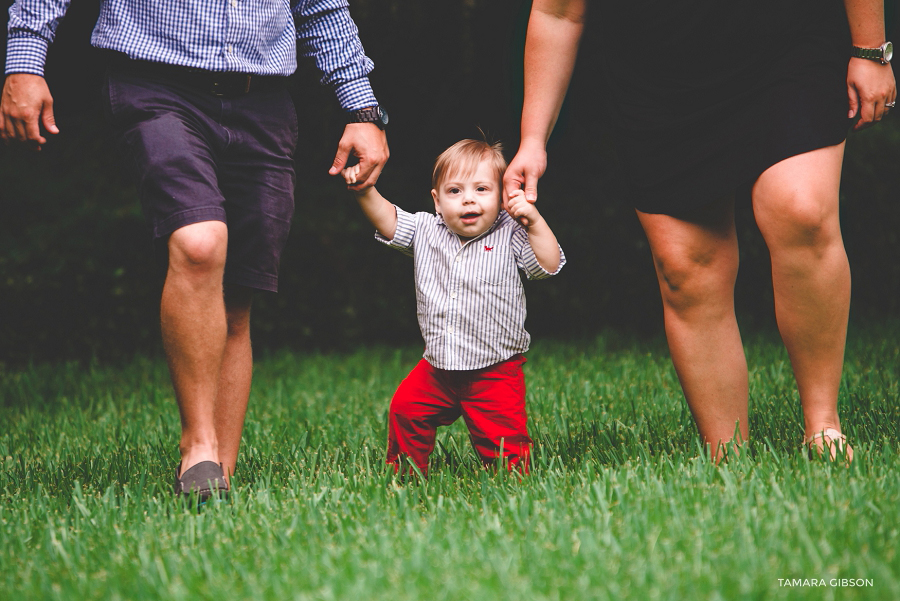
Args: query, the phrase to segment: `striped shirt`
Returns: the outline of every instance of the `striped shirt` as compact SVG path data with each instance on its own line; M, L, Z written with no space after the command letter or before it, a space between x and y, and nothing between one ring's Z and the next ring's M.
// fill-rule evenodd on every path
M103 0L98 21L92 33L91 43L96 47L125 53L131 58L215 71L227 71L266 75L291 75L297 68L297 55L313 60L321 75L321 82L333 89L342 107L347 111L377 105L367 77L374 65L364 53L355 24L350 17L347 0L223 0L215 3L198 0ZM5 73L29 73L43 76L47 51L71 0L17 0L10 9Z
M376 239L414 258L418 321L426 346L424 357L433 367L449 370L466 370L479 369L508 359L514 355L529 350L530 336L524 328L526 313L524 290L517 269L521 269L529 279L544 279L558 273L566 261L560 248L560 264L553 274L541 267L528 240L527 231L503 210L486 233L464 242L446 226L439 215L423 212L411 214L397 207L397 224L394 238L390 241L376 232Z

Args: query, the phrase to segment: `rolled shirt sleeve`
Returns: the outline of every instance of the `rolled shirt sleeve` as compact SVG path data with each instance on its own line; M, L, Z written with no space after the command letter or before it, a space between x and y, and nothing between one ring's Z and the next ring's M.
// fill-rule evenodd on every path
M47 53L50 43L54 40L57 29L70 3L70 0L18 0L9 8L8 36L5 74L25 73L43 76Z
M397 216L397 222L395 232L393 239L388 239L376 231L375 239L390 247L398 250L409 256L413 256L414 250L413 246L417 227L417 219L416 215L410 213L394 205Z
M558 274L565 264L566 260L563 250L559 246L560 258L559 265L555 271L551 272L543 268L540 264L528 239L527 231L522 227L517 225L512 237L511 245L516 259L517 265L526 275L529 280L539 280L548 278Z
M346 111L375 106L377 102L368 77L374 66L372 61L366 56L358 34L358 29L350 15L347 0L305 0L294 5L293 12L297 26L298 52L300 56L313 61L321 74L320 82L333 90L341 107Z

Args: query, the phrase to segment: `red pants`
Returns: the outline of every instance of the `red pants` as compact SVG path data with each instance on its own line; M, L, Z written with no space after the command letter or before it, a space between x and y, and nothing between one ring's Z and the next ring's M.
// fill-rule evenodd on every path
M399 467L399 455L406 455L423 473L427 474L429 456L434 449L437 426L452 424L462 415L467 425L473 446L485 464L490 464L499 456L502 442L503 455L511 468L517 464L526 472L532 441L527 432L526 421L524 376L522 366L526 360L519 354L506 361L478 370L456 371L444 370L433 367L426 360L422 359L399 386L390 404L387 462Z

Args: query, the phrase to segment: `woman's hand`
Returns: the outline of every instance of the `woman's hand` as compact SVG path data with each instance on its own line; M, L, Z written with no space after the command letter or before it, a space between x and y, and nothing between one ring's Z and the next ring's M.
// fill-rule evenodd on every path
M858 114L860 120L854 125L855 130L863 129L872 125L883 118L892 107L885 106L896 101L896 87L892 70L890 65L883 65L871 60L853 57L849 62L847 79L849 102L849 117L852 118Z
M534 204L526 200L523 190L515 190L510 195L507 201L508 209L508 213L525 228L529 228L537 222L541 218L540 214Z
M538 143L530 144L523 142L514 158L509 165L503 177L504 197L504 205L506 209L508 200L516 191L524 189L525 199L533 204L537 199L537 182L544 173L547 165L547 154L543 145Z

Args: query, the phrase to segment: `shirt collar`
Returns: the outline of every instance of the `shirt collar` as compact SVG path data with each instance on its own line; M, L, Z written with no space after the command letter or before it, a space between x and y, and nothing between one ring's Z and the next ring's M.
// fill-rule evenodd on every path
M501 209L497 217L490 227L485 231L465 243L477 240L493 232L503 223L511 218L505 210ZM445 228L448 233L458 238L458 235L451 231L443 219L442 215L436 212L437 223Z

